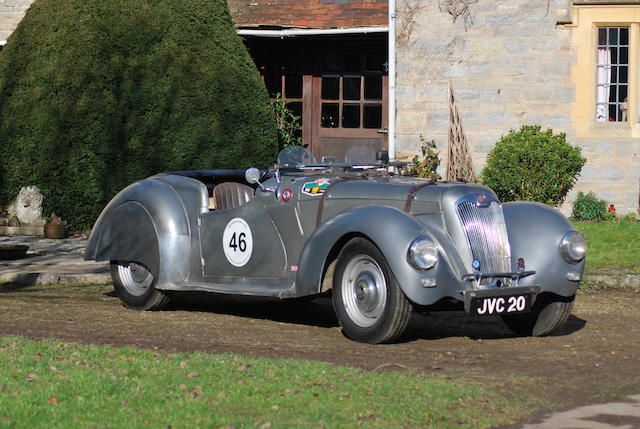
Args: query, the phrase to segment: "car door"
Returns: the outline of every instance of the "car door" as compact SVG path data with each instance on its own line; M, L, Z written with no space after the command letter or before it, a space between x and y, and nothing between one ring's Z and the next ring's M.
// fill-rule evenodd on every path
M211 281L256 284L272 283L283 278L287 264L287 257L281 237L271 217L266 210L265 201L274 194L266 195L259 191L256 197L244 205L236 208L212 211L202 214L200 229L201 253L204 277Z

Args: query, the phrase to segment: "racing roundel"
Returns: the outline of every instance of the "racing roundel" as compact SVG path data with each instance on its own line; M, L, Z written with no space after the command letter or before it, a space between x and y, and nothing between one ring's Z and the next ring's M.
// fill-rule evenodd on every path
M282 196L281 197L283 202L288 202L292 199L293 195L293 191L290 189L286 189L282 192Z
M224 253L228 261L233 265L237 267L241 267L247 264L251 257L253 246L253 242L251 230L246 221L241 218L233 218L225 227L223 235L223 245Z

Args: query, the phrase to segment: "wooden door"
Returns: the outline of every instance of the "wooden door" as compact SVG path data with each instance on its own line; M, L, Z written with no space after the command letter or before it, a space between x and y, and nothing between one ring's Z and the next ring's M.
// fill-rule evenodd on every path
M338 161L344 161L345 154L349 148L356 146L365 146L377 150L386 148L386 129L388 121L388 80L385 69L386 52L371 46L351 46L324 49L318 53L315 63L316 71L312 79L312 93L311 100L313 112L311 125L312 151L319 161L323 156L333 156Z

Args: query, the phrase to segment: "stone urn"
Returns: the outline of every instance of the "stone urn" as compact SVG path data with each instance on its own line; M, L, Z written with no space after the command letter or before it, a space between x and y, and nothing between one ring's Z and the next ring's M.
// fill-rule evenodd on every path
M60 218L53 211L50 217L50 221L44 225L44 235L46 238L59 239L65 238L66 234L66 226L62 222Z

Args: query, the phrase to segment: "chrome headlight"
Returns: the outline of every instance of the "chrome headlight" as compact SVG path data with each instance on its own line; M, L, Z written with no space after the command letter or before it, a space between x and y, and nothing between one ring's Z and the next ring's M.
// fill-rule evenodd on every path
M574 230L566 233L562 238L560 245L560 249L561 253L567 262L572 263L576 263L582 261L585 257L587 248L587 244L582 234Z
M423 237L419 237L413 241L408 250L408 258L410 262L414 267L422 270L426 270L434 267L438 259L438 250L435 243L430 239Z

